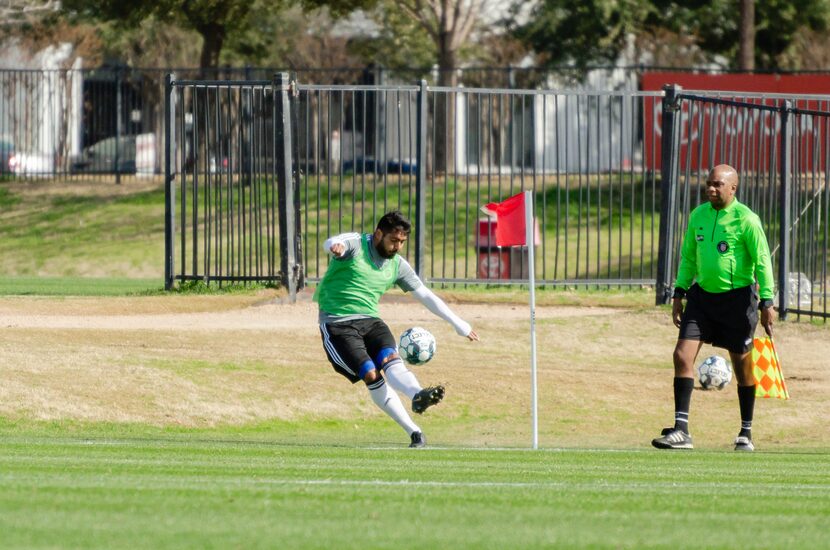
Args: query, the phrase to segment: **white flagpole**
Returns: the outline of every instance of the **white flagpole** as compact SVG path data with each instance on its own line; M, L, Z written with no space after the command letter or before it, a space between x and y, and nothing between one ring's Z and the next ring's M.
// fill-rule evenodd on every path
M537 391L537 368L535 310L535 261L534 257L535 231L533 200L533 195L531 191L524 191L524 197L525 211L526 243L528 255L530 318L531 371L531 405L532 427L532 446L534 450L538 449L538 414Z

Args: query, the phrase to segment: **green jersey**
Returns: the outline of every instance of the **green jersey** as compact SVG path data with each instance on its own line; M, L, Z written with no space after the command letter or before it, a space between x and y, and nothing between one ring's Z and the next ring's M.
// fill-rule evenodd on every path
M378 304L381 296L395 284L398 278L401 259L398 255L378 266L373 261L368 247L371 246L371 235L364 235L359 246L349 258L332 260L314 295L314 300L319 303L320 310L334 316L363 315L379 318Z
M692 211L681 250L681 257L675 287L688 290L694 279L706 292L719 293L751 285L758 279L760 299L773 299L774 283L769 247L759 217L737 199L733 199L731 204L718 211L708 202L702 204Z

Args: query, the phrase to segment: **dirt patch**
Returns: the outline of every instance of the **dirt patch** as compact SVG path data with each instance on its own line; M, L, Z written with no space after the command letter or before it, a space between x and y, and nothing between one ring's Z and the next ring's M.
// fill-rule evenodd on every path
M271 292L257 295L195 296L155 296L128 298L0 298L0 415L10 418L150 423L156 425L206 426L283 419L382 417L360 385L356 388L331 371L320 344L316 307L305 292L294 305ZM543 306L536 310L540 441L547 445L644 446L672 416L670 354L677 334L665 309ZM446 383L449 396L437 411L419 419L438 437L459 444L492 445L521 444L529 439L530 362L529 310L526 305L453 304L453 309L472 324L483 340L471 344L411 298L384 300L380 312L395 333L417 324L432 330L438 339L438 353L431 363L413 369L424 384ZM791 401L761 400L756 408L757 433L767 448L811 441L811 446L830 447L824 424L830 413L830 380L825 367L830 351L830 327L782 322L775 334L792 395ZM698 446L731 441L739 421L734 388L719 392L694 392L692 419ZM702 355L717 351L704 346Z

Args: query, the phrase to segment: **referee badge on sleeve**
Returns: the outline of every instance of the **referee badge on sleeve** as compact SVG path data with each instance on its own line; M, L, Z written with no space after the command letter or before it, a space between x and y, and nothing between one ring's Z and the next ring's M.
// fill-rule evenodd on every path
M719 253L723 254L727 252L729 250L729 246L727 242L725 241L720 241L717 245L717 249Z

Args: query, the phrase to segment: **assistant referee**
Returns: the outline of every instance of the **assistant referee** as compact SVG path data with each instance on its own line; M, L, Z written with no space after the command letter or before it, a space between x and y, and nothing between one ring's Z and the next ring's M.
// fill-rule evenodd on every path
M741 428L735 442L735 451L754 451L751 431L755 399L755 388L751 351L760 306L760 322L769 335L776 317L773 306L774 282L768 243L759 218L753 211L735 198L739 176L733 167L722 163L709 171L706 183L707 202L692 210L684 239L672 303L672 319L680 331L673 355L674 379L675 423L673 427L664 429L661 436L652 441L653 446L662 449L692 449L693 443L689 431L689 411L694 382L694 364L703 342L727 349L737 378Z

